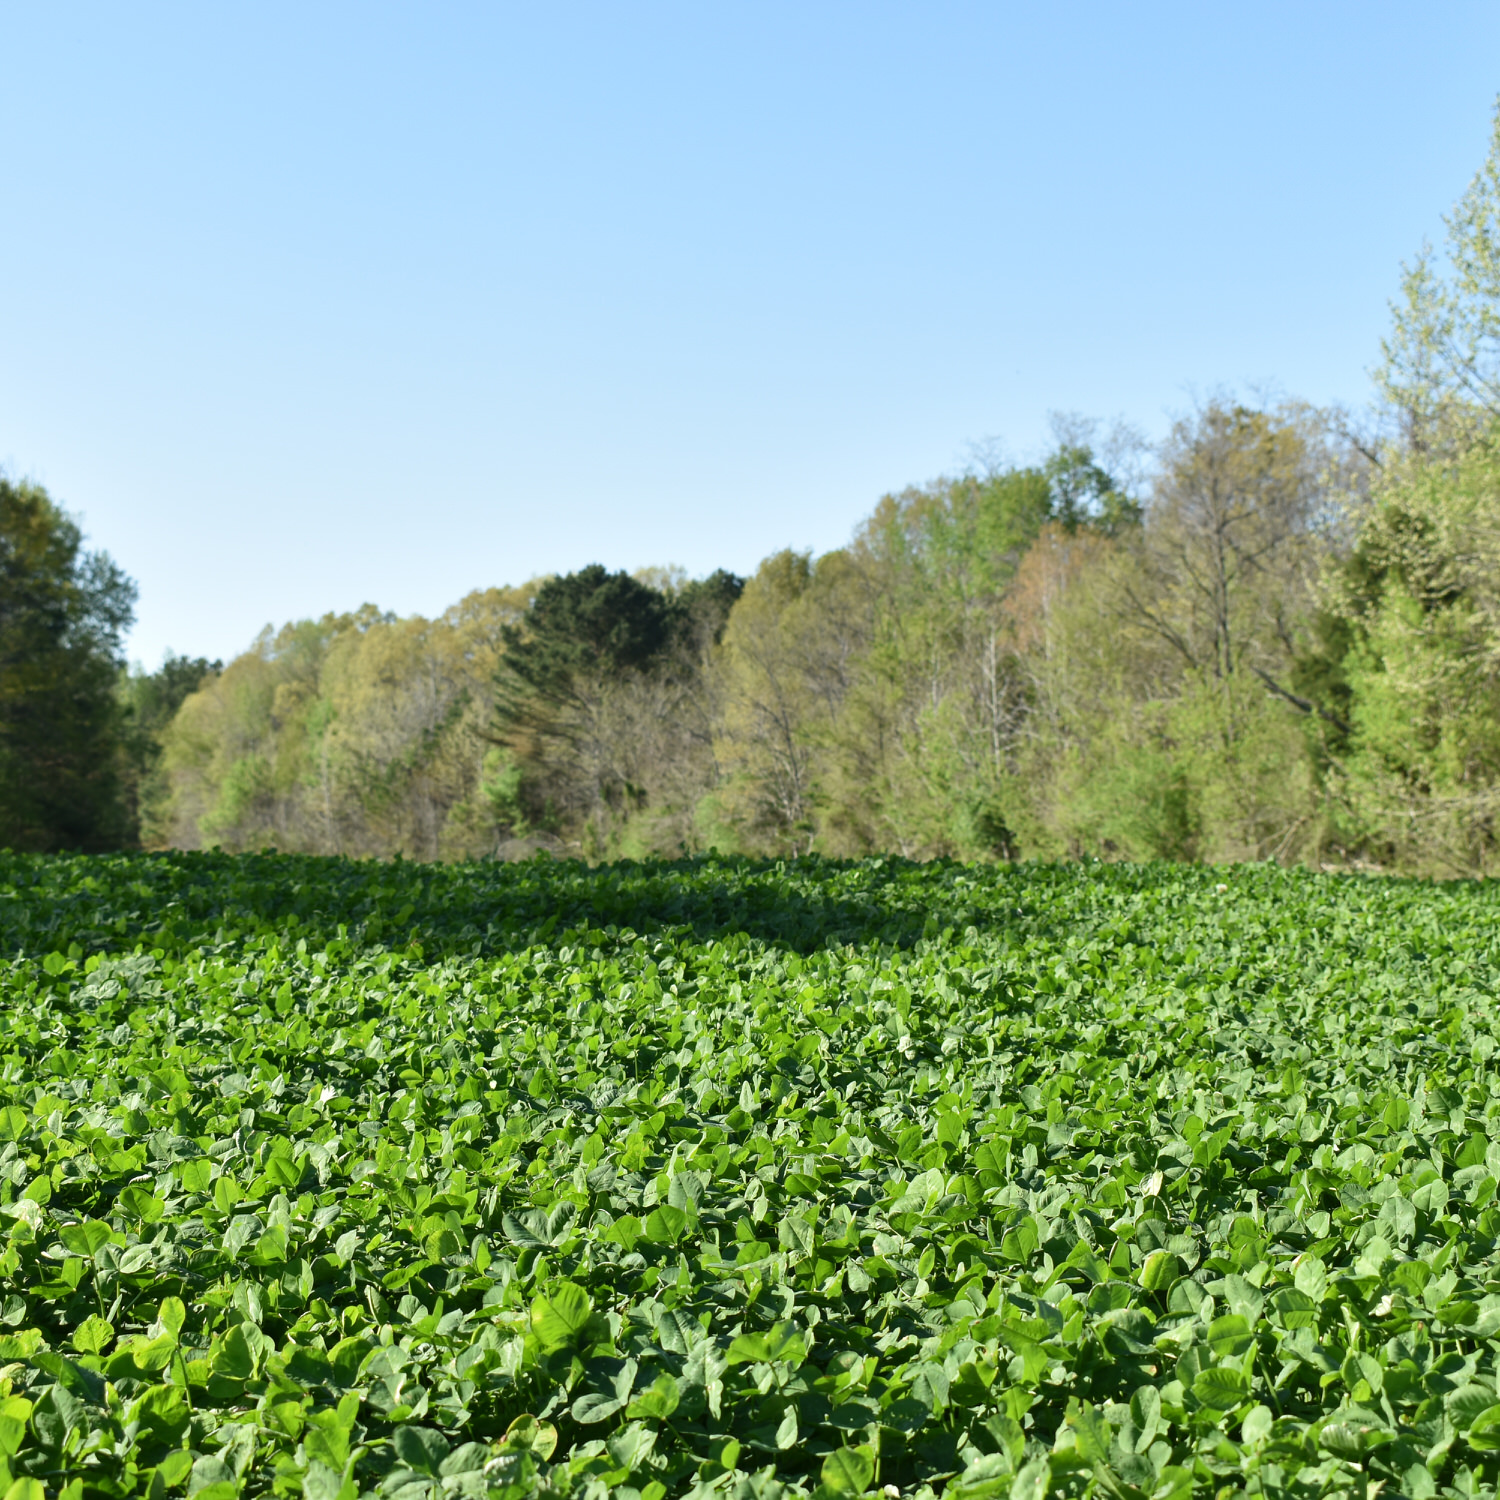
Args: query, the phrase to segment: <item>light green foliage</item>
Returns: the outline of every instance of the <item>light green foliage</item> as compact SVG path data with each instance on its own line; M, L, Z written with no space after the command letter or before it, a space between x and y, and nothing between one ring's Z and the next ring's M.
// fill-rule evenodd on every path
M162 774L162 741L184 700L224 668L222 662L181 656L168 652L160 667L150 673L137 666L122 672L115 687L122 711L123 794L127 847L156 846L163 842L161 826L165 800L170 796L170 785Z
M715 666L720 713L714 728L714 751L726 782L715 798L715 811L732 825L738 846L760 853L807 853L814 845L845 842L864 850L876 842L869 827L880 792L870 781L879 774L879 737L872 733L860 682L875 626L875 602L867 573L843 550L813 560L809 555L786 550L765 559L729 614ZM856 778L864 788L864 807L850 819L832 806L841 782Z
M1392 333L1383 343L1384 360L1376 375L1383 395L1401 420L1401 439L1420 453L1461 449L1476 437L1482 437L1500 416L1500 110L1497 106L1487 158L1447 221L1445 254L1439 257L1427 246L1404 273L1400 299L1392 305Z
M368 606L350 615L331 615L265 632L254 646L187 698L164 734L150 842L188 848L219 845L232 849L275 847L309 852L432 858L488 855L524 829L510 762L496 761L489 725L491 684L504 627L518 618L531 592L530 588L477 591L436 620L396 618Z
M1492 1494L1500 1467L1500 1072L1496 1065L1497 907L1490 887L1340 879L1246 867L1228 883L1193 867L762 864L397 866L284 856L175 855L63 860L0 858L0 941L6 949L0 1089L0 1477L13 1495L622 1496L945 1494L955 1497Z
M1214 401L1177 424L1164 447L1141 525L1108 543L1045 533L1024 560L1009 598L1015 673L1028 683L1025 715L1011 749L1005 803L1026 852L1227 860L1317 856L1322 825L1318 787L1300 708L1284 687L1313 614L1319 562L1336 538L1330 499L1350 455L1330 431L1324 415L1292 402L1266 412Z
M847 855L887 849L909 856L1014 854L1002 789L1028 715L1028 682L1015 657L1015 622L1008 604L1019 569L1044 531L1101 537L1132 525L1134 509L1082 443L1070 439L1041 467L998 467L885 496L848 547L817 559L787 551L767 559L730 615L719 660L722 706L716 745L727 783L716 804L744 847L759 853L819 852Z
M1500 460L1492 443L1483 441L1452 460L1398 464L1383 478L1352 555L1329 577L1329 608L1340 629L1330 640L1339 668L1321 694L1333 713L1331 781L1344 805L1347 836L1386 862L1438 873L1489 873L1497 861L1496 813L1500 810Z

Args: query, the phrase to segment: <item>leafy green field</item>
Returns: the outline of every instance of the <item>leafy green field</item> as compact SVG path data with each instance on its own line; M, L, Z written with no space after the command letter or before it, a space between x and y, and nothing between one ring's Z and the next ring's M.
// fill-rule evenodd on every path
M1406 1493L1491 1494L1500 1468L1500 1101L1496 1054L1497 898L1489 887L1332 879L1270 869L692 863L670 866L419 866L194 855L85 860L0 858L0 1031L0 1495L259 1494L746 1496L941 1490L952 1496Z

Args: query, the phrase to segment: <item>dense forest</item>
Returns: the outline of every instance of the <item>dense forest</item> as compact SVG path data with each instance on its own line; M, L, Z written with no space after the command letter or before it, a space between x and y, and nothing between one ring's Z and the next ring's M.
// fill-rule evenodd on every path
M223 846L433 859L553 853L592 859L690 851L1289 861L1446 874L1492 874L1500 853L1500 118L1487 162L1447 222L1447 245L1407 266L1368 414L1220 395L1195 405L1154 448L1078 419L1058 420L1053 451L1033 464L987 464L882 498L845 548L822 555L776 552L750 578L602 568L473 593L435 621L364 610L270 629L229 664L173 657L152 674L120 664L134 589L39 487L0 480L0 841L18 848Z

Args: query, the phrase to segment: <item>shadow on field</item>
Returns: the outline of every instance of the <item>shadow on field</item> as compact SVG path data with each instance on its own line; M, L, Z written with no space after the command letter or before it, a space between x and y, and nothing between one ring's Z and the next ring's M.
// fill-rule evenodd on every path
M303 939L314 952L342 939L359 948L420 944L425 958L504 951L565 936L678 933L706 942L741 934L799 952L848 943L906 946L946 926L984 925L991 912L976 910L973 879L952 882L963 866L888 860L843 862L812 858L772 862L712 856L657 863L624 862L600 866L538 858L519 863L422 864L269 853L237 856L213 852L78 857L0 855L0 949L8 953L120 951L140 945L171 953L274 937L285 950Z

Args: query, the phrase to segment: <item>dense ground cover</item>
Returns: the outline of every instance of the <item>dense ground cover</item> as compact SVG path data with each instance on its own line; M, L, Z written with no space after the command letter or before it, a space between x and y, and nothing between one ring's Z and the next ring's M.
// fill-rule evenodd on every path
M1429 886L1248 869L687 863L673 866L418 866L215 855L42 860L0 856L0 1459L11 1494L504 1495L850 1494L890 1486L968 1496L1376 1493L1491 1493L1500 1463L1500 1093L1495 1062L1496 897L1486 885Z

